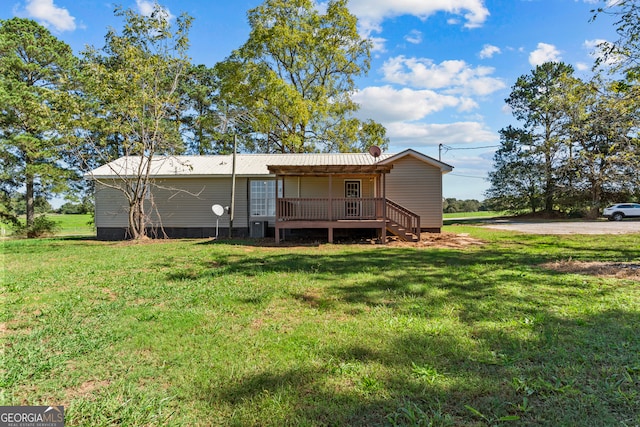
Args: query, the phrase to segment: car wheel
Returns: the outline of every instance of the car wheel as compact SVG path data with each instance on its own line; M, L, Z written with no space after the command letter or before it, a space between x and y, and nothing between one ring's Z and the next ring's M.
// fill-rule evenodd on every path
M613 214L611 218L615 221L621 221L624 217L623 213L617 212Z

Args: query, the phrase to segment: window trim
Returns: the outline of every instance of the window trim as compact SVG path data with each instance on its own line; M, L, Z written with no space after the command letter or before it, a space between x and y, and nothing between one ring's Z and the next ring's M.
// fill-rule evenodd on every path
M277 194L282 194L282 181L274 179L251 179L249 182L249 213L251 218L271 218L276 216L276 202ZM261 183L265 184L267 187L264 192L258 192L256 187L253 186ZM255 205L260 202L260 207Z

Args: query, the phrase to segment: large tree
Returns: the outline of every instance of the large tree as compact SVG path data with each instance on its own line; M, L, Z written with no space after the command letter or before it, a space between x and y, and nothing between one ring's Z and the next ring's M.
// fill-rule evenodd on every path
M131 10L116 9L116 15L126 19L121 34L112 28L107 33L105 46L100 50L91 47L84 53L83 72L83 88L87 101L86 113L83 124L86 131L83 135L86 139L83 156L87 163L95 161L106 163L121 155L130 160L124 170L112 171L119 177L114 180L102 181L98 184L119 190L129 204L129 232L131 238L138 239L145 237L152 221L154 181L151 172L157 155L170 155L182 152L184 148L179 135L179 121L182 105L178 88L188 69L188 34L191 18L186 15L179 16L174 25L167 11L155 2L153 13L148 16L138 14Z
M614 27L619 39L613 42L602 42L600 45L603 55L597 59L596 65L606 65L610 67L615 71L622 71L626 73L628 77L636 80L640 74L640 3L636 0L601 0L605 5L594 10L595 14L593 18L595 20L599 14L606 14L615 17Z
M183 113L180 119L183 139L187 145L187 152L200 155L211 154L218 154L225 151L221 145L220 140L225 136L221 134L219 114L217 110L219 98L217 88L218 84L214 69L201 64L190 67L179 87Z
M221 81L221 96L226 106L236 106L251 113L253 130L263 136L253 144L259 151L269 152L350 151L376 144L387 145L384 127L372 122L362 122L353 116L359 106L350 98L355 89L355 78L369 71L370 42L361 38L356 28L357 18L348 11L346 0L328 0L322 13L313 0L266 0L263 4L247 12L251 30L248 41L216 68Z
M542 166L544 187L544 210L550 213L553 209L557 190L556 185L556 171L563 161L564 138L563 127L567 119L562 103L564 87L561 82L562 76L572 76L573 68L565 63L548 62L536 67L531 73L518 78L509 96L505 101L510 106L515 118L522 122L524 129L530 137L527 141L527 152L528 156Z
M530 132L510 126L500 130L501 140L501 145L494 155L494 170L489 173L490 187L485 194L492 209L497 210L506 210L516 213L529 210L534 213L543 206L544 184L544 178L543 165L530 155L528 148L532 145Z
M618 39L613 42L607 42L600 44L605 53L598 61L598 65L609 71L612 78L621 80L612 84L615 89L618 106L623 104L628 111L632 111L633 121L632 132L626 135L628 139L626 158L626 170L630 170L629 176L631 183L635 188L636 198L640 195L637 189L640 181L640 140L638 136L638 126L640 122L638 115L640 111L640 3L636 0L623 0L607 1L601 0L606 5L597 9L595 17L602 12L613 16L617 19L614 24Z
M592 217L598 216L603 202L610 201L626 193L630 195L640 182L636 171L640 170L638 162L639 151L635 135L638 124L634 104L627 95L628 86L619 82L604 82L596 78L588 83L576 78L565 78L564 107L569 119L565 128L570 142L570 156L563 168L566 184L573 189L574 196L571 202L576 205L584 201Z
M55 37L45 28L30 19L14 18L0 22L0 180L4 199L24 187L25 194L27 231L32 228L35 218L35 196L47 197L67 190L69 179L76 176L63 160L66 152L62 129L68 127L70 119L67 108L72 102L72 75L77 62L69 46ZM11 211L2 208L2 217L11 218ZM27 235L33 238L33 233L28 231Z

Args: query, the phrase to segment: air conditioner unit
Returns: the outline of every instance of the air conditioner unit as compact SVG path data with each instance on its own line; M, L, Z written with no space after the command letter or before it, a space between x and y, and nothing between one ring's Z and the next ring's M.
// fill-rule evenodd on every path
M251 221L250 230L250 236L253 238L263 238L267 235L266 234L268 223L267 221Z

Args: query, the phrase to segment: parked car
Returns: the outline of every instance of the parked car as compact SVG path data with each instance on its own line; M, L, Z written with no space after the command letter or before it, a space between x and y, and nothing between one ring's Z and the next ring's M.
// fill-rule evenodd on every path
M620 221L625 218L640 217L640 204L634 203L617 203L619 204L614 204L604 209L603 216L608 218L611 221Z

